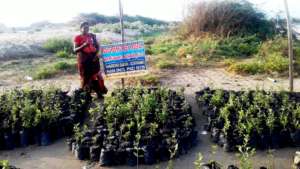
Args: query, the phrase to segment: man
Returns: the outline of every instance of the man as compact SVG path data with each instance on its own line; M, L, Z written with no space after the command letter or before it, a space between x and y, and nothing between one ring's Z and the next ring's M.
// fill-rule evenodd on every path
M98 98L102 98L103 94L107 94L107 89L104 84L104 80L102 77L100 70L100 65L98 56L99 52L99 45L98 43L95 35L91 33L89 33L89 26L88 22L83 22L80 26L80 28L81 34L74 37L74 52L75 52L77 56L78 68L80 76L81 82L81 86L84 90L89 91L94 90L97 94Z

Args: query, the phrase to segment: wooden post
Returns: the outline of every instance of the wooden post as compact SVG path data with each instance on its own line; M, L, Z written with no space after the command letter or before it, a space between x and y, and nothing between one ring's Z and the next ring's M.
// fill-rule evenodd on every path
M123 14L123 6L121 0L119 0L119 5L120 21L121 30L122 42L122 47L123 49L123 45L125 41L124 27ZM125 82L124 78L121 78L122 88L126 87L125 86ZM124 52L123 54L123 59L124 57Z
M293 58L294 60L293 54L294 56L293 51L293 38L292 33L293 31L291 27L291 23L289 10L287 0L284 0L284 2L286 13L287 24L288 38L289 54L289 88L292 93L294 89L293 79L294 77L293 72Z

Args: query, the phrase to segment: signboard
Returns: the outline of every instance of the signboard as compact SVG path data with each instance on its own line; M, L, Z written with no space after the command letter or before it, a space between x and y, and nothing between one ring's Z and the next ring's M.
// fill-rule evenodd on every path
M119 43L101 46L102 57L103 61L104 69L105 76L109 78L121 78L126 77L143 75L147 73L147 66L146 62L145 53L144 42L142 41L131 41L133 42Z

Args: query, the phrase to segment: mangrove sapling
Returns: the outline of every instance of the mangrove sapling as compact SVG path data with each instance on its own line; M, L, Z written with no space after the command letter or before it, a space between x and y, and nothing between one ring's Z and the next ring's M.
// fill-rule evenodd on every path
M282 125L281 130L279 136L280 134L280 146L283 147L290 145L292 142L289 130L288 131L289 115L288 113L284 113L284 111L281 111L280 114L280 118L279 116L281 127Z
M174 167L174 163L173 161L176 156L177 156L178 150L178 145L176 137L177 134L175 130L172 135L173 136L168 139L167 140L167 141L170 146L169 145L169 150L168 150L170 155L167 167L167 169L173 169Z
M173 139L179 143L183 141L183 136L184 132L189 133L185 142L189 144L191 139L195 138L196 134L191 134L194 127L194 120L191 115L189 106L181 96L177 96L176 92L171 92L168 90L159 88L157 89L130 89L120 89L113 91L112 95L107 97L105 101L102 117L103 120L100 124L98 118L96 121L98 133L101 133L101 128L109 129L108 130L107 134L102 135L105 147L102 148L102 152L100 159L100 165L107 165L107 159L116 159L117 164L126 163L120 158L125 156L126 153L128 165L140 165L141 161L147 164L151 164L157 161L159 157L164 157L166 161L170 159L170 154L169 149L174 149L174 144L172 144L172 133L173 129L177 134ZM186 110L182 110L185 103ZM178 144L176 149L180 149ZM183 118L178 118L182 116Z
M7 160L0 160L0 167L3 169L10 169L9 165L9 161Z
M97 161L99 160L102 147L103 146L99 143L99 139L96 135L92 137L92 145L94 145L90 147L90 160L93 161Z
M193 168L198 169L202 169L203 164L204 165L203 161L203 157L202 153L198 153L196 160L194 161L194 165L195 167Z
M300 104L297 104L297 105L296 109L292 112L293 122L292 120L292 125L290 130L290 134L294 145L297 146L299 146L300 144Z
M216 90L214 94L212 95L211 99L210 104L214 106L219 107L223 105L225 101L224 100L224 94L223 90Z
M149 133L151 137L155 137L157 134L157 130L159 126L158 125L156 122L151 122L153 123L150 123Z
M206 90L203 95L198 98L198 101L202 108L203 108L203 112L205 115L207 114L205 114L207 109L208 109L209 105L209 101L211 97L211 93L208 93Z
M275 113L272 109L268 109L268 113L266 121L266 123L270 133L269 134L271 138L271 144L272 148L278 148L280 143L279 136L279 131L277 131L277 127L278 128L276 125L277 119L275 115Z
M25 99L24 104L21 110L20 111L20 115L22 123L22 129L20 132L20 136L21 146L24 147L28 145L28 135L29 129L33 128L34 120L35 115L38 110L37 111L37 107L35 104L31 103L31 101L27 99Z
M224 122L224 124L223 131L226 136L227 132L229 129L231 125L231 123L229 118L230 112L230 108L231 110L232 106L233 105L229 104L227 105L223 108L220 110L220 116L219 116Z
M75 124L74 127L74 137L77 144L81 144L82 142L82 140L84 136L82 131L81 130L79 122L78 124Z
M139 112L136 112L135 116L134 116L136 121L137 127L137 134L135 135L134 146L134 151L135 149L134 155L136 156L137 162L137 169L139 166L139 159L142 157L144 157L143 154L139 154L141 153L139 152L143 150L140 144L141 138L142 138L142 134L141 134L143 129L145 126L146 121L145 120L145 115L144 117L141 111L137 111Z
M76 124L74 127L74 136L76 144L75 145L75 157L79 159L79 160L83 160L88 158L89 156L89 147L87 145L83 144L84 142L84 134L88 129L86 125L81 129L80 126L80 124Z
M100 104L96 104L94 108L90 108L88 112L89 112L89 117L91 122L94 123L96 122L96 117L97 117L99 112L101 112L101 109Z
M238 145L239 155L240 168L243 169L253 169L253 165L251 161L251 157L253 157L255 153L255 149L248 147L249 137L247 134L244 138L244 142L243 145L239 146Z

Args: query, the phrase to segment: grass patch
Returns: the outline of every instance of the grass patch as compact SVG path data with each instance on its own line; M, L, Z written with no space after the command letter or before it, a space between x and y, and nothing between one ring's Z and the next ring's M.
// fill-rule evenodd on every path
M149 74L138 78L141 82L142 85L150 85L155 86L159 84L160 83L160 79L159 76L151 74Z
M66 71L70 70L68 71L73 70L74 70L75 65L76 67L75 63L72 63L71 61L71 63L63 61L59 61L61 62L56 63L53 65L54 69L59 70L68 70Z
M140 85L145 86L158 86L160 83L160 77L156 75L152 74L146 74L148 75L138 77L134 77L126 79L125 81L128 86L136 86Z
M64 50L60 51L59 51L55 53L55 56L59 58L71 58L72 56L72 55Z
M54 53L62 51L64 51L68 53L72 53L73 51L73 47L72 40L67 38L53 38L49 39L44 43L43 48L48 51Z
M33 78L36 80L47 79L52 78L60 74L67 73L71 73L76 72L76 61L74 60L70 60L68 61L58 61L53 63L42 65L36 68L35 72L34 70Z
M33 77L35 80L48 79L53 77L58 74L58 71L55 69L51 67L41 67L43 68L39 68Z
M233 63L229 66L228 70L231 71L242 74L250 74L252 75L260 73L264 73L265 71L265 69L264 64L255 60L256 61L252 61L244 63L245 62L239 63Z
M163 59L159 59L161 60L157 60L159 61L155 63L155 66L160 69L168 69L175 68L176 66L176 65L175 61L171 60Z
M266 41L262 43L258 51L258 52L252 60L239 62L228 64L230 72L231 71L233 71L237 73L246 74L272 73L275 72L280 73L284 73L288 71L289 61L288 56L288 52L287 39L282 37L276 37L276 38L269 40ZM299 64L296 62L300 60L300 44L297 40L294 44L295 56L296 63L295 66L296 71L299 70Z
M277 37L262 42L256 35L240 37L236 36L227 38L215 37L212 35L208 34L200 38L193 38L193 37L183 40L178 37L170 36L161 37L157 39L146 42L149 46L149 52L155 55L152 60L154 66L160 69L168 69L180 66L188 67L199 66L206 62L221 62L231 71L242 74L248 74L273 73L275 72L283 74L288 71L288 52L287 39L283 37ZM300 42L295 41L294 46L296 63L295 64L295 73L300 69Z
M260 39L253 35L254 36L238 37L233 37L222 39L219 43L216 48L216 52L215 53L220 56L224 56L225 58L230 57L247 57L258 53L261 42Z
M152 43L147 51L148 54L155 54L153 55L161 54L165 54L169 56L176 56L180 58L184 58L188 55L192 55L196 57L219 58L242 58L250 56L258 53L261 44L261 40L254 35L252 36L238 37L238 36L226 38L216 37L210 34L208 34L198 38L192 37L184 40L177 37L165 36L167 37L159 38Z
M287 71L288 71L289 62L288 58L284 57L278 53L272 53L274 54L270 54L267 58L263 59L259 58L255 58L249 61L245 62L241 62L233 63L229 66L228 70L231 71L242 74L250 74L255 75L253 74L268 73L276 72L279 73L283 73Z

